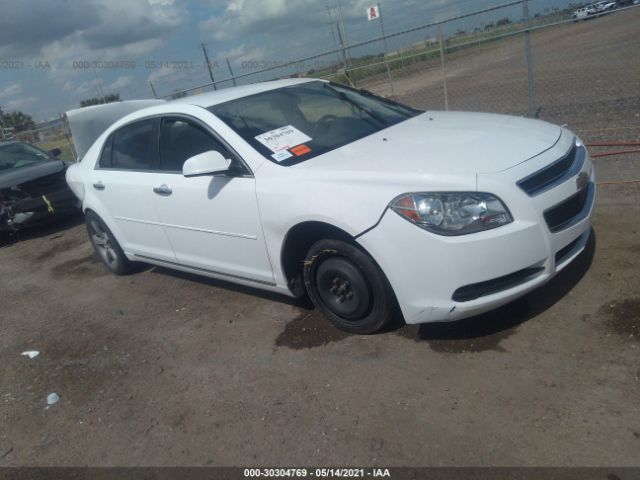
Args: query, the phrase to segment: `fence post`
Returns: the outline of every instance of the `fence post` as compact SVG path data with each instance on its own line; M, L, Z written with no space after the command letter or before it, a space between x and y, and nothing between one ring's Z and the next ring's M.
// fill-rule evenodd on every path
M211 67L211 64L209 60L208 53L206 49L206 47L204 43L201 44L201 45L205 60L208 71L213 87L214 90L217 90Z
M231 76L232 82L234 87L237 86L236 83L236 79L231 67L228 57L225 57L228 68L229 71Z
M441 24L438 25L438 29L440 44L440 51L441 63L443 82L444 94L445 106L445 110L448 111L449 109L449 105L448 92L446 71L445 52L445 42Z
M377 3L380 23L383 42L384 48L384 61L386 68L388 80L389 83L391 96L395 96L393 79L392 79L388 57L389 52L386 38L385 33L383 21L383 17L380 4Z
M523 15L525 23L525 51L527 67L528 97L528 112L530 117L536 117L535 98L535 94L533 73L533 69L530 33L529 29L530 25L529 8L529 0L523 0Z

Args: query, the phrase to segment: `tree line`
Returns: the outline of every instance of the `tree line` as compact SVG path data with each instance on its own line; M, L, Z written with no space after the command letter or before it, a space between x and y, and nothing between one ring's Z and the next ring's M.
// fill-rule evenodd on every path
M1 105L0 107L0 128L7 129L12 129L14 134L15 133L26 131L34 129L36 124L32 117L24 112L15 110L10 112L5 112ZM119 93L115 93L99 97L90 98L80 101L80 107L84 107L114 102L121 100Z

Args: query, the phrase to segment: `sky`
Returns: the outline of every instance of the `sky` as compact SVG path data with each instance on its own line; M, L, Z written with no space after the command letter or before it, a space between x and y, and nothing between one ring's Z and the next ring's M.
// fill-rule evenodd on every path
M5 111L21 110L39 121L51 119L66 111L78 107L81 100L118 92L122 99L152 98L151 81L158 96L210 82L201 44L205 44L216 81L230 77L226 59L236 75L251 73L262 67L275 65L336 48L337 36L335 25L339 17L338 2L341 6L348 44L380 36L380 22L366 20L366 10L375 0L0 0L0 106ZM505 4L510 0L379 0L386 34L445 19L493 6ZM451 33L458 29L471 29L507 16L515 20L522 17L522 6L514 6L452 23L445 28ZM394 50L436 34L433 29L389 40L389 49ZM530 0L532 13L567 5L569 0ZM267 74L245 76L238 83L245 83L283 76L291 70L277 69ZM382 50L381 41L373 45L354 49L353 57ZM339 57L332 54L305 65L305 69L332 63Z

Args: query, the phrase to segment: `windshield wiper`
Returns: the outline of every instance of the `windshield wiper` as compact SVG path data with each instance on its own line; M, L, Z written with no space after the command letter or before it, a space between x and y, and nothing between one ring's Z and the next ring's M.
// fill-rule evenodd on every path
M324 83L324 88L329 90L336 95L342 100L354 106L361 111L365 113L384 126L389 126L390 123L368 108L360 104L347 96L347 94L341 91L336 89L329 84Z
M357 89L358 93L366 97L373 98L384 103L387 107L391 109L395 112L404 115L408 118L419 114L424 112L418 109L392 101L384 97L378 96L369 91L365 89Z

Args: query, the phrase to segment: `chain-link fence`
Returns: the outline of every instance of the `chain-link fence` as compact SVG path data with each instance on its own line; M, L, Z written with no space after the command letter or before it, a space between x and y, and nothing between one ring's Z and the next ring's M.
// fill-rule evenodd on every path
M16 130L12 128L6 128L0 134L0 141L9 141L13 140L25 142L35 145L43 150L48 151L55 149L60 149L59 158L69 161L75 161L76 158L70 132L66 123L62 117L38 124L33 129L23 130Z
M516 0L440 21L418 25L363 41L348 43L348 32L337 27L338 47L318 54L261 68L216 82L197 86L177 93L183 95L255 81L295 76L323 78L354 85L420 108L481 111L533 116L569 126L589 140L640 140L640 63L637 56L640 49L640 6L624 0L599 12L579 20L572 17L579 4L543 8L543 0Z

